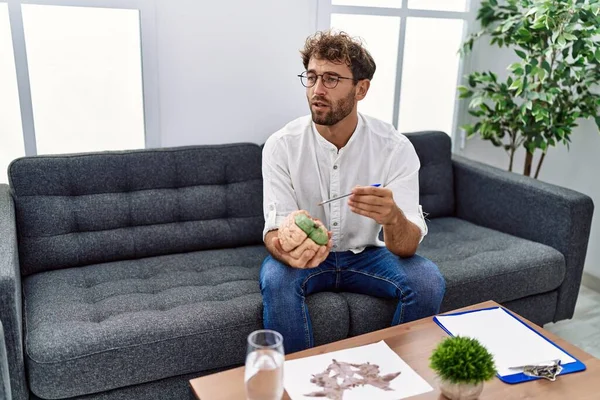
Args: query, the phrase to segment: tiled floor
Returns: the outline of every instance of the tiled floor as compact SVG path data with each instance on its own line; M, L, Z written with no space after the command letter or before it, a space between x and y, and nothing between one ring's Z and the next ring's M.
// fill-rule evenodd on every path
M560 321L556 323L545 324L544 328L559 336L577 346L595 357L600 358L600 293L594 291L582 285L579 295L575 310L574 317L570 320Z

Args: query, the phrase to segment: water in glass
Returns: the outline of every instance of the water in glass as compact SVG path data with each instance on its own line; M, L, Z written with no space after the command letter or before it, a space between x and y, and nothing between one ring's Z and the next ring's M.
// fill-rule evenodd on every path
M245 378L246 396L248 400L280 400L283 394L283 374L284 354L281 334L274 331L266 330L256 331L249 335L248 340L248 348L245 369Z

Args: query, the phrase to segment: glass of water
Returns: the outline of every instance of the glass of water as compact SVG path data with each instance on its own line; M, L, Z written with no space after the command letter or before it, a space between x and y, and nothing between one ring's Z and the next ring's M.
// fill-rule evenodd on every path
M284 358L283 339L281 334L272 330L258 330L251 333L248 337L247 353L245 367L245 380L246 396L248 400L280 400L283 395L283 376Z

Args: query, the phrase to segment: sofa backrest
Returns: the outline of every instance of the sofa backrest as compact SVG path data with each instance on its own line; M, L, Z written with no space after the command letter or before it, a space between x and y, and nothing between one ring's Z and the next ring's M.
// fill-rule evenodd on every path
M405 134L414 146L420 160L421 166L419 175L420 193L420 200L424 213L426 213L428 218L451 216L454 214L454 193L453 170L451 156L451 141L449 135L442 132L434 131L423 131Z
M196 146L165 149L155 149L56 156L40 156L17 159L9 167L9 179L15 203L21 268L23 275L69 267L182 252L256 244L262 243L263 216L262 205L261 150L257 144L243 144Z

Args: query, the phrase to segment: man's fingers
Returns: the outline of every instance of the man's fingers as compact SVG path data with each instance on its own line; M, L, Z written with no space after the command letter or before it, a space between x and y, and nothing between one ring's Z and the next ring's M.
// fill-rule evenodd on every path
M279 238L276 236L272 238L272 243L276 250L280 255L286 254L281 245Z
M305 268L306 262L293 257L293 255L288 252L284 251L281 245L280 241L278 237L274 237L272 240L272 243L275 249L278 253L281 259L286 262L290 266L296 268Z
M385 188L370 186L357 186L352 189L352 193L356 195L356 194L361 195L370 195L380 197L385 197L392 191L386 188Z
M317 245L311 239L307 238L310 242L301 244L302 245L290 252L284 251L278 237L273 237L272 242L273 246L283 260L292 267L297 268L311 268L316 267L323 262L332 246L332 239L329 240L327 246L320 246L316 249ZM331 232L328 232L330 236L331 238Z
M383 211L383 207L380 205L375 205L362 202L350 201L349 200L348 205L357 209L374 213L380 213Z
M375 213L363 210L362 209L351 206L350 205L350 210L355 213L360 215L374 219L379 215Z
M361 204L373 206L385 206L389 200L384 197L379 197L367 195L353 195L348 199L348 203Z
M309 264L311 260L315 257L315 253L314 250L310 249L306 249L302 254L299 260L299 264L303 267L308 267Z
M319 266L325 259L327 255L328 250L327 246L321 246L315 256L312 258L307 266L309 268L314 268Z

